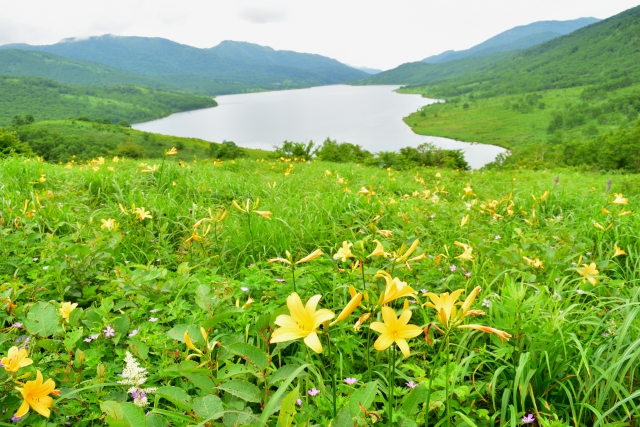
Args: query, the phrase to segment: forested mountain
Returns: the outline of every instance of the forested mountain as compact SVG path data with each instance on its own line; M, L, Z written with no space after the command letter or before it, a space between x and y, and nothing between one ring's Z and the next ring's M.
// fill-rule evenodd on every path
M300 87L348 82L367 77L366 73L347 66L333 59L317 55L277 50L249 43L226 41L213 48L201 49L181 44L163 38L125 37L105 35L81 40L67 39L52 45L36 46L17 44L1 46L0 49L14 49L46 52L70 58L103 64L127 72L149 77L160 82L194 92L214 94L257 90Z
M33 77L0 76L0 126L11 124L14 116L33 115L36 120L63 119L82 116L105 119L115 122L140 122L165 116L177 112L216 106L216 102L210 98L128 85L109 86L105 87L95 86L76 86L64 85L51 80Z
M542 21L523 26L513 28L467 50L461 51L448 51L417 62L403 64L396 68L380 73L357 82L356 84L407 84L411 85L424 84L443 79L466 75L489 69L497 64L518 54L519 50L533 46L569 33L579 28L599 21L595 18L581 18L573 21Z
M472 92L487 96L581 86L595 84L613 88L640 82L640 5L608 19L578 30L570 34L527 49L514 54L490 67L465 74L453 79L430 83L432 93L451 96Z
M469 49L460 51L448 51L423 59L422 62L429 63L442 63L466 57L473 57L484 56L503 51L513 51L527 48L570 33L580 28L600 21L596 18L578 18L580 19L565 21L541 21L522 26L518 26L497 35Z

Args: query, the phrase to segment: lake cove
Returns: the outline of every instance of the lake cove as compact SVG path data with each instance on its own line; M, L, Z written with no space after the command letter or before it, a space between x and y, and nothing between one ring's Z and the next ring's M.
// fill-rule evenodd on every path
M438 101L415 95L399 94L393 91L399 86L360 86L332 85L305 89L222 96L216 98L219 107L174 114L166 118L134 125L135 129L174 136L193 137L215 142L232 141L243 147L271 150L285 141L307 142L311 140L319 144L327 138L359 145L371 152L396 151L403 147L431 143L440 148L463 150L468 163L474 168L478 168L494 160L498 154L505 152L504 148L490 145L466 143L445 138L416 135L401 119L421 107Z

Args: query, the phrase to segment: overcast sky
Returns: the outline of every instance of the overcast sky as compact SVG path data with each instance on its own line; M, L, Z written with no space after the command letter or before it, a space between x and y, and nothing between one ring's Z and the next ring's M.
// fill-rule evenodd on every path
M198 47L211 47L223 40L247 41L280 49L321 54L352 65L388 69L405 62L416 61L443 51L466 49L512 27L542 20L566 20L584 17L607 18L637 5L638 0L296 0L0 0L0 44L24 42L31 44L51 44L68 37L84 37L109 33L117 35L159 37Z

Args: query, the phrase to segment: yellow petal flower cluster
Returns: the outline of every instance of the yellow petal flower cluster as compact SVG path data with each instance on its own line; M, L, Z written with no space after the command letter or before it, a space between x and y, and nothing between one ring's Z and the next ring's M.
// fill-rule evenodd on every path
M594 287L598 280L597 276L599 272L595 263L593 262L588 265L586 264L582 264L582 267L576 270L583 278L583 283L588 280Z
M402 282L399 278L393 278L390 274L385 271L380 271L373 277L378 278L384 278L386 285L384 292L380 295L379 305L383 306L396 299L412 295L416 293L412 287L408 286L406 282Z
M334 259L339 259L343 262L346 262L348 258L353 258L355 257L350 248L354 245L353 244L349 242L345 241L344 240L342 246L333 256Z
M62 301L59 311L63 319L69 322L70 315L71 313L78 305L77 303L63 302Z
M271 343L284 342L303 338L306 345L314 351L318 353L322 353L322 346L317 333L317 329L325 322L327 322L335 317L335 313L327 309L316 309L322 295L316 295L309 299L304 307L298 294L294 292L287 299L287 306L291 315L279 315L274 323L281 327L274 331L271 337Z

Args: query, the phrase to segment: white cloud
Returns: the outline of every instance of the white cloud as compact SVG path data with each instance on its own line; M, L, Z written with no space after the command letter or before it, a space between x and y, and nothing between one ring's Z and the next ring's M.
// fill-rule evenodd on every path
M277 9L267 8L257 8L247 8L240 11L238 15L243 20L256 24L260 24L280 22L284 21L286 17L286 12Z

